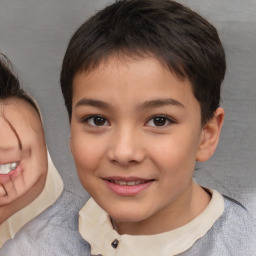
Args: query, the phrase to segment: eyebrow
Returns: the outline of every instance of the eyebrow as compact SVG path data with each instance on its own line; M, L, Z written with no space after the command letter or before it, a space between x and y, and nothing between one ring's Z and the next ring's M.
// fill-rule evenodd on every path
M160 107L168 105L176 106L184 108L186 107L180 102L176 100L171 98L166 98L168 99L159 99L147 101L143 103L143 104L138 107L140 109L144 109L151 108Z
M92 106L104 109L110 109L110 105L107 103L103 101L91 99L89 99L84 98L80 100L76 103L75 108L79 107L80 106Z
M142 109L152 108L165 106L168 105L176 106L184 108L186 107L180 102L176 100L171 98L166 98L168 99L159 99L146 101L142 103L143 104L137 106L137 109L141 110ZM103 101L91 99L83 98L76 103L75 108L79 107L80 106L92 106L97 107L103 109L110 109L111 107L112 106L108 103Z

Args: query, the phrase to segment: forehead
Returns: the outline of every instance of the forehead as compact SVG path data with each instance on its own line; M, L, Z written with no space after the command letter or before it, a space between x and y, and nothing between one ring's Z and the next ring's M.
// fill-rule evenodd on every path
M195 99L190 81L186 78L182 78L178 76L173 72L162 62L153 56L142 57L136 56L120 56L114 55L104 60L95 68L86 72L83 70L75 75L73 82L73 107L76 100L82 97L82 94L89 96L94 94L98 96L109 96L112 98L116 95L118 98L122 92L125 99L129 99L129 95L134 100L137 96L141 96L141 92L143 91L145 97L157 97L158 95L161 97L167 92L174 96L181 97L188 97Z
M98 61L93 62L93 60L86 65L80 69L74 74L72 86L74 86L74 82L77 76L84 74L88 76L95 75L95 74L99 76L104 75L104 71L105 72L109 73L110 70L115 70L119 68L124 67L127 69L134 66L136 70L136 66L141 66L141 62L150 65L155 65L154 70L163 70L181 81L189 80L184 71L182 66L176 69L169 64L166 60L155 55L155 53L146 50L142 50L137 52L128 51L116 51L111 53L104 56ZM140 70L139 71L140 74Z
M7 120L16 128L21 129L32 129L37 132L38 132L43 129L42 128L42 124L39 116L36 110L28 103L24 100L18 99L11 99L7 101L0 101L0 116L4 115ZM4 120L0 120L1 123Z

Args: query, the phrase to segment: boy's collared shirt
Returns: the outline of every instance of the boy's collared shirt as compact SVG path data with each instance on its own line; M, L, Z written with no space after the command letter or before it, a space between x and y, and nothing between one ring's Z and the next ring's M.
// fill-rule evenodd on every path
M24 225L37 216L55 202L60 195L63 189L63 182L51 159L51 158L48 152L48 171L45 186L43 190L39 196L31 203L27 206L17 212L10 217L0 225L0 249L4 243L8 240L14 237L15 235Z
M159 255L159 251L164 256L176 255L189 249L199 238L203 237L216 221L223 213L224 209L224 198L216 191L211 189L212 197L210 203L202 213L186 225L171 231L155 235L143 236L119 235L115 229L114 231L109 215L104 210L99 207L95 201L91 198L81 210L79 214L79 231L83 238L91 244L91 254L94 255L100 254L109 256L114 255L128 255L133 256L140 255Z

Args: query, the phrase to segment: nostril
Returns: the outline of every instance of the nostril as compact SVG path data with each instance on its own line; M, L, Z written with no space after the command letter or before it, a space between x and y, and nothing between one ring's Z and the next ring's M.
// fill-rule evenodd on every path
M111 162L114 164L125 166L131 166L139 164L141 161L131 160L126 160L128 161L117 159L119 160L115 159L111 159Z
M121 135L116 134L113 138L112 142L108 149L107 155L109 159L112 163L118 164L126 166L133 165L137 164L143 161L145 157L145 153L138 139L135 140L132 135L133 134L130 130L128 131L123 131Z

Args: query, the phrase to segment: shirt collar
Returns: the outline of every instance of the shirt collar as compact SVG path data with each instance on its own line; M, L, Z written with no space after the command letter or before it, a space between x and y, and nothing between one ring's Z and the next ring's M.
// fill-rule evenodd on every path
M82 237L91 244L91 254L95 255L100 254L104 256L119 255L139 256L144 255L151 256L155 255L168 256L175 255L185 251L191 247L195 242L195 241L204 236L222 214L224 210L224 201L222 196L216 190L209 190L212 195L211 201L203 212L189 223L181 227L171 231L155 235L142 236L120 235L113 228L109 215L104 210L103 211L91 197L79 213L79 231ZM114 244L118 244L116 248L114 248Z
M0 248L8 239L13 238L16 233L27 223L38 215L55 202L60 195L63 189L63 182L51 159L51 158L48 152L48 171L45 186L43 190L37 198L31 203L11 216L0 225Z

